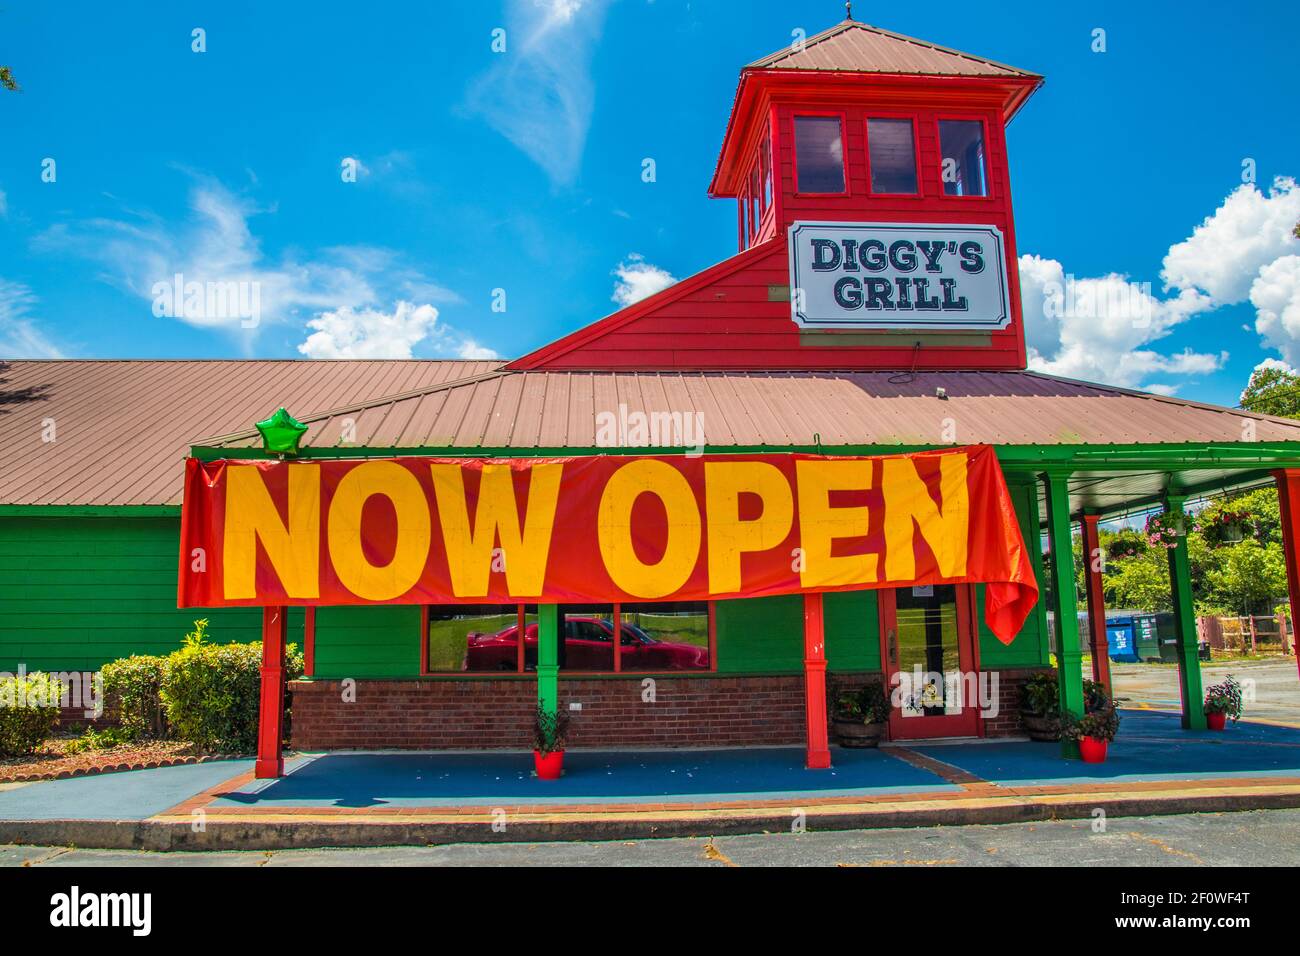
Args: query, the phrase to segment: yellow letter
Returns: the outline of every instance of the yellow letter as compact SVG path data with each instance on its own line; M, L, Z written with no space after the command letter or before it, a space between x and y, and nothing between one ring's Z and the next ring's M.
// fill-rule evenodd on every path
M687 581L698 559L701 540L701 520L694 494L685 477L668 463L653 459L639 459L623 466L613 473L604 490L599 507L598 538L605 565L614 583L627 593L641 598L657 598L674 592ZM644 564L636 554L631 535L631 511L638 497L644 493L654 494L663 503L667 517L667 542L663 556L655 565Z
M779 469L767 462L705 462L705 467L710 593L740 592L742 586L741 556L743 552L763 551L776 546L789 534L793 519L793 496L787 479ZM762 510L758 518L742 521L739 517L739 497L742 492L751 492L761 498Z
M327 536L331 562L342 584L359 597L374 601L384 601L403 594L416 584L427 562L430 540L430 519L427 499L416 478L409 470L394 462L378 460L356 465L340 480L330 505ZM392 559L384 566L372 566L362 547L361 518L366 501L373 495L383 495L392 502L396 518L396 543Z
M935 504L911 460L904 458L884 459L882 483L885 509L886 577L892 581L906 581L915 578L915 561L913 544L914 520L935 556L939 571L944 577L960 577L966 574L969 521L966 453L955 453L940 456L940 490L942 509Z
M868 532L869 507L831 507L829 497L831 491L866 490L872 486L871 462L863 460L797 460L796 464L801 544L805 555L800 580L804 587L812 587L875 582L878 575L878 555L874 553L832 556L832 544L835 538L865 537Z
M320 483L319 465L288 464L288 525L287 530L257 468L253 466L231 466L227 467L223 553L223 583L225 599L256 598L256 543L259 539L288 597L315 598L319 596L319 551Z
M504 559L507 588L512 597L538 596L543 592L563 463L543 463L530 467L527 506L521 531L511 465L485 464L482 469L473 529L471 531L462 468L457 464L430 464L453 590L457 596L487 596L493 551L499 537Z

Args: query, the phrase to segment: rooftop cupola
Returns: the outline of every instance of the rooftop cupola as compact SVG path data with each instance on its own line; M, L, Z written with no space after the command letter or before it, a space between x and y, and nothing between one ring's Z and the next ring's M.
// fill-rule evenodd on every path
M1042 76L848 19L831 28L744 66L709 194L713 197L738 199L740 249L767 240L798 219L942 221L977 210L1004 217L1008 232L1011 218L1004 126L1042 82Z
M1043 81L1037 74L846 19L834 27L747 65L742 71L709 194L738 200L738 254L511 363L511 368L968 369L1024 369L1026 361L1005 135L1006 124Z

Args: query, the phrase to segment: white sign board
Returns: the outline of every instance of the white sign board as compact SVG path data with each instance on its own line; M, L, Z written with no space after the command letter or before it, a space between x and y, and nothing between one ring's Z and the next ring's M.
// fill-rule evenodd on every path
M799 327L813 329L918 329L991 331L1006 328L1011 318L1003 237L998 227L987 225L942 225L883 223L794 222L789 229L789 244L792 318Z

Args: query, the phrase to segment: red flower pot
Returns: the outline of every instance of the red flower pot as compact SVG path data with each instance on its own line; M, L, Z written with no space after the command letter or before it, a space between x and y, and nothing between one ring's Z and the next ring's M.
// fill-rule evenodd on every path
M1100 763L1105 761L1107 755L1108 741L1103 738L1084 736L1079 739L1080 754L1083 761L1089 763Z
M562 774L564 751L553 751L544 755L540 751L534 750L535 770L538 778L546 780L555 780L560 778Z
M1221 731L1225 729L1227 717L1227 714L1223 712L1211 712L1206 715L1208 729L1212 730Z

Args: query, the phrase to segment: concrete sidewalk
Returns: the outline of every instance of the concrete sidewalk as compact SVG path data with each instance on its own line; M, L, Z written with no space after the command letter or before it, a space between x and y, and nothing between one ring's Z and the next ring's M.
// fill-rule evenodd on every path
M8 786L0 790L0 842L157 849L238 849L508 841L622 839L662 836L1008 822L1127 815L1300 807L1300 730L1243 722L1223 733L1182 731L1176 715L1129 710L1106 764L1092 765L1060 758L1058 745L1016 741L979 741L888 747L875 751L836 750L831 771L804 770L802 749L623 752L573 751L566 756L566 776L554 782L536 780L527 753L334 753L293 757L280 781L254 781L250 761L231 761Z

